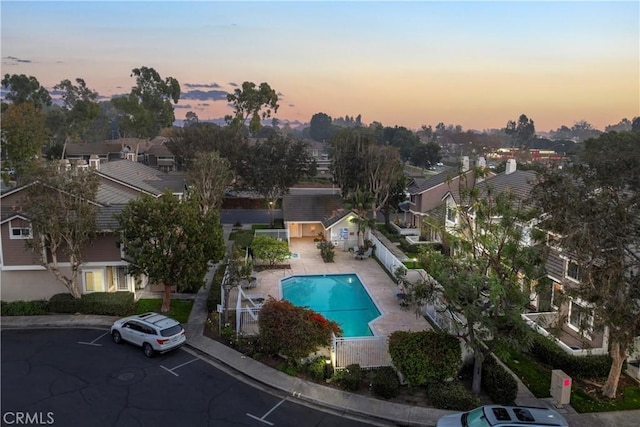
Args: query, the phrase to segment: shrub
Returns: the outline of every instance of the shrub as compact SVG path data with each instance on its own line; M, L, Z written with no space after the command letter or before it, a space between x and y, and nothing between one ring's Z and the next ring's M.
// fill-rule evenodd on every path
M313 380L318 381L322 381L325 377L326 361L326 357L317 357L309 362L306 366L306 370Z
M342 332L337 322L330 321L320 314L303 307L298 307L285 300L279 300L269 297L262 307L258 318L260 338L266 350L274 354L282 355L294 361L301 359L315 351L321 346L329 346L332 332L339 336Z
M259 259L265 261L272 266L277 264L275 263L282 263L289 257L290 253L287 241L280 240L266 235L256 235L251 244L251 248L255 256Z
M422 385L428 380L444 380L456 376L462 364L462 360L460 343L456 337L437 331L424 331L418 332L396 331L389 338L389 352L394 365L405 377L409 385L414 387Z
M38 300L34 301L26 301L0 302L0 314L4 316L24 316L43 315L48 313L47 306L47 302L44 300Z
M339 381L340 385L349 391L357 391L361 388L363 379L363 375L362 370L359 364L351 364L346 367L341 373Z
M112 293L102 292L97 292L89 294L84 294L78 299L74 298L71 294L57 294L52 296L47 305L50 312L56 313L73 314L77 313L99 315L126 316L132 314L135 309L135 302L133 293L129 292L116 292Z
M373 394L383 398L388 399L398 396L400 385L396 371L390 367L382 367L384 368L377 369L374 374L371 385Z
M461 383L457 381L451 382L430 382L427 387L427 396L432 405L439 409L443 409L459 411L466 411L474 408L480 405L480 401L478 397L474 395Z
M218 304L221 304L221 286L222 280L224 276L224 265L221 265L216 271L213 277L212 277L209 291L207 299L207 309L209 313L216 311Z
M317 244L317 246L320 250L321 256L324 262L326 263L333 262L335 255L333 243L325 241L322 241Z
M54 313L71 314L77 313L81 312L81 299L74 298L71 294L67 293L60 294L56 294L51 297L48 302L48 307L49 311Z
M504 404L506 405L513 404L517 396L517 382L511 374L503 368L503 366L496 362L494 358L490 356L483 362L482 371L482 387L495 404Z
M529 352L535 359L553 369L561 369L567 374L575 378L586 379L606 377L608 375L611 365L611 357L607 355L577 356L571 355L562 350L554 341L542 336L536 335Z

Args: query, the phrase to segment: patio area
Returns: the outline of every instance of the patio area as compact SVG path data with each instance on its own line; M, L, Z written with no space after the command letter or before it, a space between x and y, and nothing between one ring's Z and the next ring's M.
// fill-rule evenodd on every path
M371 323L371 328L376 336L387 336L396 330L419 331L431 328L430 324L421 316L417 316L413 310L403 310L400 306L397 296L397 286L375 259L371 258L360 260L356 259L353 253L345 251L340 246L335 249L334 263L325 263L320 256L320 251L316 248L313 238L291 238L290 251L296 255L289 260L290 268L286 269L276 269L257 272L257 284L254 288L244 291L253 295L272 296L277 299L282 298L278 280L294 275L357 273L381 311L382 315ZM232 297L236 296L233 291Z

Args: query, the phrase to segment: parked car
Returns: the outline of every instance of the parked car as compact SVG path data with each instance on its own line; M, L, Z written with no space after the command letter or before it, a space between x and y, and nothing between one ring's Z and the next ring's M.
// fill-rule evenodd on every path
M113 341L117 344L126 341L142 348L146 357L151 357L156 353L164 353L182 346L186 341L186 337L185 332L180 323L174 319L168 317L154 312L145 313L143 314L130 316L115 321L111 328L111 334Z
M517 406L487 405L472 410L467 412L446 415L440 418L437 423L437 427L506 427L519 426L540 427L544 426L549 427L568 427L568 424L564 417L556 411L545 408Z

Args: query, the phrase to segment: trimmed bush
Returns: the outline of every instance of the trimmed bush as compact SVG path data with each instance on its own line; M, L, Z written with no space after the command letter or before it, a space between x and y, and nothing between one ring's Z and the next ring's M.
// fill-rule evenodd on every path
M207 309L209 313L216 311L218 304L221 304L221 285L224 274L225 266L221 264L216 271L211 281L211 282L207 299Z
M363 375L362 370L359 364L352 364L347 366L340 376L340 385L349 391L357 391L361 388L363 380Z
M577 356L569 354L564 351L553 341L540 335L536 335L529 352L535 359L553 369L561 369L567 374L573 377L583 379L587 379L607 377L611 366L611 357L607 355Z
M324 380L325 376L326 358L324 357L317 357L309 362L306 367L308 373L312 379L319 382Z
M399 389L400 385L396 371L390 367L383 367L376 370L371 383L373 395L388 399L395 397L399 394Z
M333 244L331 242L323 241L319 243L318 242L317 246L320 250L321 256L324 262L327 263L334 262L335 253Z
M451 335L438 331L422 331L418 332L396 331L389 336L389 352L394 365L405 377L409 385L413 387L419 386L430 380L443 381L456 376L462 365L461 347L458 339Z
M75 299L71 294L57 294L51 297L47 305L49 311L55 313L72 314L76 313L98 315L125 316L132 314L135 310L134 294L130 292L115 292L113 293L101 292L82 295L80 299Z
M474 395L461 383L457 381L451 382L432 382L427 385L427 396L432 405L439 409L443 409L459 411L467 411L480 406L480 401L478 397Z
M517 396L517 382L514 377L490 356L482 363L482 388L489 396L495 404L500 404L509 405L513 404Z
M28 316L48 314L47 303L45 300L37 300L35 301L26 301L0 302L0 314L4 316Z

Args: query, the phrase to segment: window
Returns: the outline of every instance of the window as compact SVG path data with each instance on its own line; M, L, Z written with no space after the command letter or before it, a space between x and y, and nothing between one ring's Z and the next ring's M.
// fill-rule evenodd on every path
M456 213L455 208L448 206L447 205L446 217L448 222L455 222L456 220Z
M571 300L569 307L569 326L573 329L584 334L584 335L588 337L588 333L591 332L593 325L593 310L575 300Z
M582 275L580 266L574 261L569 260L568 263L566 276L570 279L578 282L582 280Z
M21 227L14 227L10 225L10 239L29 239L33 236L32 235L31 227L19 226Z
M84 271L83 276L85 288L85 292L104 292L104 276L102 270L92 270L88 271Z

